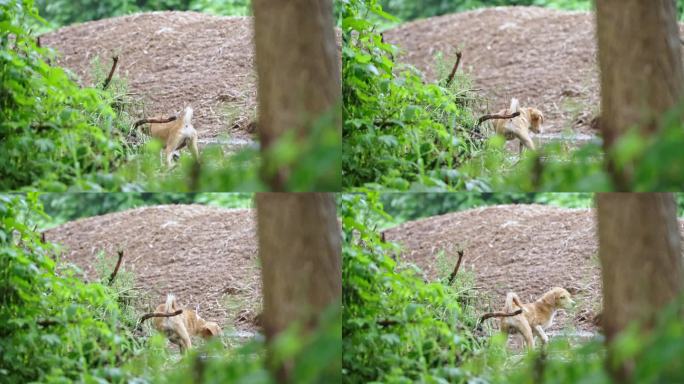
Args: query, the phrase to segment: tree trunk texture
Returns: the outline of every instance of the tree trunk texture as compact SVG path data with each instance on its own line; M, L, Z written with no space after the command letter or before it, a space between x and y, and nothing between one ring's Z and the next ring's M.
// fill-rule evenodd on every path
M298 138L307 137L315 122L327 114L334 119L335 128L341 132L341 77L336 39L334 29L332 0L253 0L255 30L256 62L258 81L258 127L262 153L267 153L277 139L289 130L295 130ZM269 164L268 156L264 156L262 175L273 190L283 191L289 174L287 167L281 164ZM273 175L272 169L278 169Z
M606 150L611 148L619 137L632 127L638 127L645 136L651 134L658 130L658 119L663 113L677 105L681 99L684 89L684 73L682 61L676 6L673 0L596 0L597 37L598 41L601 89L601 115L600 124ZM618 173L612 164L607 165L618 190L627 190L632 176L629 168Z
M317 326L318 316L324 309L341 299L341 240L335 202L332 194L307 193L258 193L256 197L259 249L261 263L263 290L263 329L268 342L272 341L279 333L295 322L301 324L306 331L312 330ZM285 364L277 369L276 373L280 381L286 381L289 376L289 366Z
M601 264L603 291L603 309L602 324L608 343L630 322L635 320L642 321L647 329L651 326L650 322L658 311L675 299L682 289L682 251L675 199L672 194L648 193L602 193L597 195L599 254ZM630 368L628 364L613 372L618 382L624 382L630 375Z

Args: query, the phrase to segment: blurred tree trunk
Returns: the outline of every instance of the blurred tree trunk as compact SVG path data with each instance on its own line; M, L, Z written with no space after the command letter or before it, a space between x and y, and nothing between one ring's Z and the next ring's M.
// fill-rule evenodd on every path
M317 325L319 316L324 309L341 299L341 242L335 202L332 194L306 193L257 193L256 200L259 247L259 255L261 262L263 289L263 329L268 342L272 342L276 336L294 322L301 324L305 332L313 330ZM280 382L287 381L289 377L291 366L286 363L277 368L277 376Z
M596 0L597 31L601 82L601 115L600 124L606 150L611 148L617 139L631 127L638 126L643 135L653 134L658 128L658 118L666 111L674 107L681 99L684 89L684 75L677 18L677 12L674 0ZM612 164L607 164L618 190L629 190L632 169L617 170Z
M651 326L650 322L658 311L675 299L682 289L682 261L681 238L677 217L677 208L674 196L670 194L650 193L602 193L597 195L599 254L601 265L603 289L603 309L602 324L608 343L630 322L636 320L644 321L647 328ZM626 364L612 373L618 382L625 382L630 375L630 364Z
M263 157L262 177L275 192L284 190L290 172L285 164L272 164L267 152L286 131L294 130L298 138L308 137L314 123L328 112L335 122L335 128L341 132L341 112L339 103L341 99L341 77L336 39L334 29L332 0L253 0L253 5L258 85L258 129Z

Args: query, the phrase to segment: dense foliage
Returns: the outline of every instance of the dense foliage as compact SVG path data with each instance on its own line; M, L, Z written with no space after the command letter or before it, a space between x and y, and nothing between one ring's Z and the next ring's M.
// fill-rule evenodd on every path
M63 190L70 186L91 190L96 185L106 185L111 182L109 172L127 156L128 151L123 139L125 119L116 119L116 113L112 107L114 95L97 89L79 87L63 69L46 63L48 51L37 46L35 36L30 33L29 23L40 21L33 6L33 0L0 2L0 163L4 164L0 171L0 190L15 190L26 186L46 190Z
M532 203L553 205L568 208L591 208L593 204L593 193L484 193L465 192L461 193L385 193L380 195L380 200L385 210L393 220L386 224L390 225L397 224L405 221L484 206L506 204L532 204Z
M39 196L48 217L44 219L50 221L42 223L40 227L57 225L83 217L88 217L145 206L165 204L205 204L228 208L252 208L252 198L253 194L249 193L70 193L66 194L58 193L44 193Z
M99 380L117 381L123 375L116 367L118 363L132 354L134 343L130 332L131 326L122 315L114 295L108 288L97 283L88 284L83 282L76 269L56 264L59 254L54 244L43 243L39 233L35 232L34 220L44 214L35 194L29 194L25 198L21 195L0 195L0 276L0 316L3 320L0 324L0 382L92 382Z
M342 12L343 54L343 90L344 114L342 170L344 187L356 187L364 185L373 188L380 184L393 189L466 188L475 189L480 186L455 169L483 146L479 136L473 132L474 118L471 111L474 96L468 89L468 80L458 73L452 84L425 84L416 69L395 64L396 47L385 43L369 15L388 20L395 19L383 11L376 0L345 0ZM444 65L445 73L453 62L449 59L449 65Z
M251 0L102 0L37 0L36 4L41 15L50 22L50 25L57 26L124 15L137 12L151 11L174 10L184 11L188 10L208 12L223 15L247 15L251 13Z
M450 13L463 11L482 7L495 6L514 6L518 5L529 6L540 6L570 10L582 10L587 11L592 9L593 5L593 0L424 0L419 2L412 0L380 0L380 3L385 10L403 20L410 20L418 18L425 18ZM681 20L684 11L684 0L676 0L678 10L678 14Z
M406 268L397 264L390 256L397 251L396 246L381 241L379 233L375 231L378 218L387 218L376 195L342 195L340 213L343 223L343 272L342 276L343 292L343 382L457 382L469 376L458 368L480 346L478 340L470 333L475 319L464 311L454 290L444 284L424 282L414 268Z

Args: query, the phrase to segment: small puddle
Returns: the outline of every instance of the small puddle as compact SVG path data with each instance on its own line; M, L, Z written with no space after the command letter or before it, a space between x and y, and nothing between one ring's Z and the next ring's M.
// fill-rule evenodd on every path
M542 144L557 141L568 143L574 145L582 145L591 142L601 143L602 139L599 136L577 133L568 134L566 133L542 133L534 136L534 140Z
M234 331L229 333L224 333L224 336L230 338L237 338L241 339L248 338L254 338L258 334L253 332L247 331Z
M198 143L203 146L214 145L219 145L224 148L228 152L237 152L243 149L259 149L259 143L255 140L243 138L208 138L203 139L198 139Z
M598 334L593 332L578 330L574 331L550 331L546 333L551 337L577 338L580 339L590 339L598 336Z

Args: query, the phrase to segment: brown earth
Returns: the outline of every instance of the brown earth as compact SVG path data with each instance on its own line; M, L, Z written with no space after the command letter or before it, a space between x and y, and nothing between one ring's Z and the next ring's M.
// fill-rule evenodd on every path
M451 69L456 51L463 51L461 68L472 77L475 85L489 101L488 110L495 112L508 106L512 97L518 98L522 106L535 106L542 110L546 119L544 128L547 133L561 133L572 127L573 132L592 135L597 133L591 126L591 121L599 112L599 84L595 37L594 17L592 13L563 11L546 8L517 6L519 7L494 7L430 18L407 23L385 32L386 41L399 45L402 51L399 60L410 64L425 72L427 79L434 81L437 77L435 61L435 55L440 52L451 61L445 64Z
M199 313L206 319L217 321L224 329L234 328L240 331L255 331L256 327L253 320L261 307L261 286L257 252L256 225L254 211L246 209L232 210L200 205L168 205L147 207L81 219L61 225L46 232L46 240L61 243L64 247L63 258L83 269L87 279L91 281L97 279L95 268L97 253L102 251L114 258L119 247L125 251L121 268L134 272L136 285L141 291L149 294L151 301L140 311L151 312L157 304L163 303L167 293L175 293L181 305L194 309L199 304Z
M524 302L534 301L547 290L555 286L560 286L569 290L577 304L576 308L570 311L560 310L550 330L556 332L569 326L581 331L597 332L597 327L591 322L601 309L601 281L594 211L587 209L569 209L539 205L506 205L485 207L427 218L402 224L385 232L387 241L395 241L403 245L400 261L416 264L422 270L427 280L434 280L448 275L454 267L457 259L456 250L460 247L465 251L459 274L471 270L475 276L476 292L486 298L479 303L481 311L499 310L503 307L506 292L515 291ZM437 256L442 249L449 255L447 260L439 260ZM684 233L684 223L679 224Z
M144 107L135 118L149 117L157 115L166 116L182 110L188 104L195 109L193 121L201 142L229 133L231 138L250 139L249 125L256 117L256 76L254 59L252 17L222 17L194 12L167 11L137 14L83 23L62 28L41 37L42 44L56 49L60 58L57 64L71 70L81 77L84 84L92 85L92 61L98 57L106 72L110 70L112 56L119 55L118 74L127 80L131 92L142 100Z

